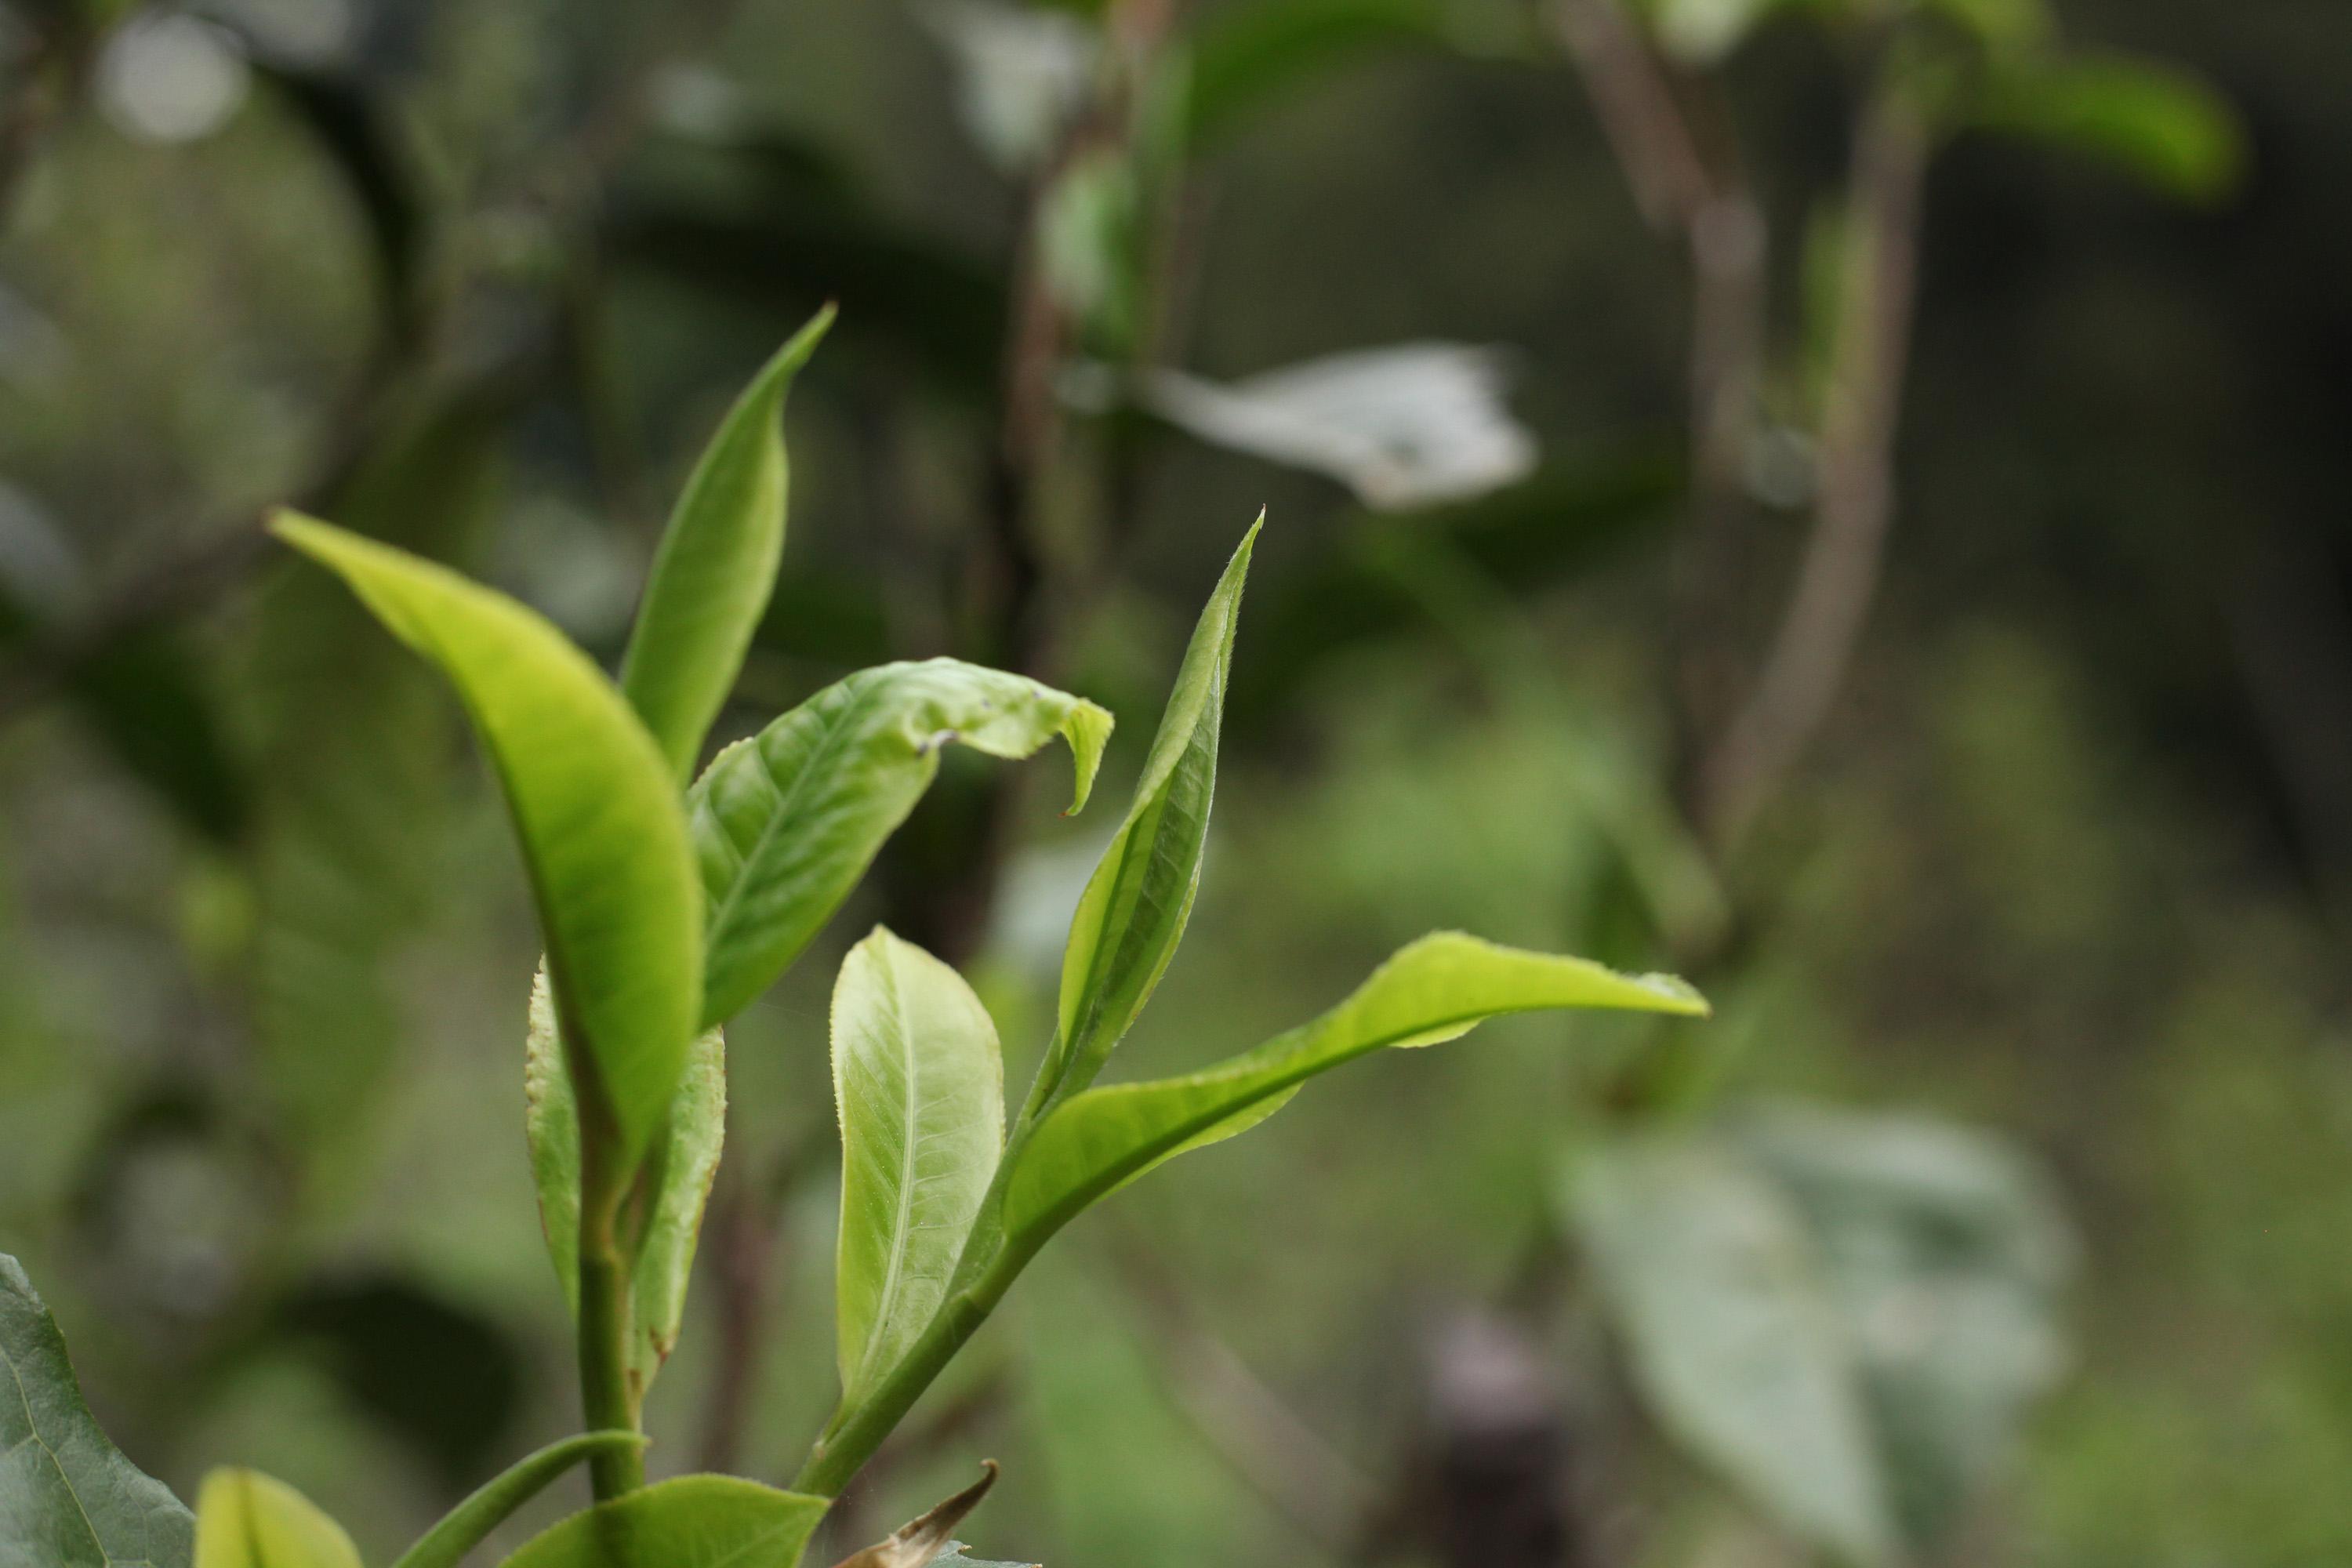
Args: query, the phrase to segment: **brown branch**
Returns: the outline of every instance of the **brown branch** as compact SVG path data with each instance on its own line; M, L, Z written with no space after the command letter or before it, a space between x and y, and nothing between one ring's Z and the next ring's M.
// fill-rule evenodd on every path
M1855 139L1853 192L1837 349L1824 411L1817 514L1792 592L1753 694L1708 765L1704 779L1704 824L1717 847L1734 846L1819 731L1843 683L1879 583L1893 501L1892 459L1914 314L1923 187L1931 145L1927 127L1898 89L1887 89L1866 105Z

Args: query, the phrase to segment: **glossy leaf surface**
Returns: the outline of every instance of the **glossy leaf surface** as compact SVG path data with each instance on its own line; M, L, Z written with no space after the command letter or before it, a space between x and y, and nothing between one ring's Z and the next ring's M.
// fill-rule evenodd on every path
M391 631L440 668L457 689L506 792L547 939L548 962L559 1008L583 1035L583 1057L596 1067L598 1100L616 1129L627 1162L641 1155L661 1121L685 1068L699 1010L701 906L674 783L662 756L617 689L551 624L514 601L423 560L309 520L281 513L272 526L285 540L341 574Z
M714 1028L697 1037L673 1100L637 1176L638 1186L646 1194L644 1228L629 1239L632 1321L628 1366L642 1396L677 1342L702 1216L722 1152L726 1116L725 1045L721 1032ZM526 1050L526 1132L547 1245L567 1300L576 1316L581 1175L576 1094L562 1044L555 1011L543 975L534 984Z
M1033 1090L1032 1110L1087 1085L1139 1015L1178 946L1197 890L1214 786L1223 710L1242 594L1261 519L1237 548L1196 625L1129 811L1080 898L1065 952L1055 1039Z
M824 1500L776 1489L729 1476L696 1475L655 1484L574 1515L532 1539L505 1561L504 1568L793 1568L828 1505Z
M361 1558L348 1535L335 1521L287 1484L248 1469L217 1469L207 1477L198 1497L194 1568L361 1568Z
M0 1568L188 1568L193 1546L194 1518L166 1487L140 1471L108 1438L89 1410L75 1379L63 1337L16 1259L0 1253L0 1367L9 1374L0 1384Z
M563 1439L530 1454L470 1495L392 1564L392 1568L452 1568L524 1504L566 1471L603 1449L643 1447L647 1440L640 1434L622 1432L592 1432Z
M1004 1231L1016 1254L1024 1256L1086 1205L1171 1155L1234 1135L1264 1119L1263 1107L1319 1073L1376 1048L1428 1045L1456 1037L1485 1019L1507 1014L1559 1008L1612 1008L1694 1016L1706 1012L1705 1002L1677 980L1622 975L1587 961L1505 948L1455 932L1425 937L1398 952L1343 1002L1325 1015L1223 1064L1185 1077L1089 1089L1049 1113L1016 1159L1007 1190Z
M904 820L936 774L940 748L953 742L1009 760L1029 756L1058 735L1072 750L1076 777L1073 813L1086 802L1112 721L1107 711L1025 678L944 658L865 669L818 693L759 734L722 751L688 795L693 837L710 905L704 1020L714 1025L734 1016L788 967L844 900L892 831Z
M692 471L661 542L622 668L621 686L683 784L691 777L704 738L732 687L773 588L785 537L789 464L780 422L788 389L832 323L833 311L827 308L782 346L739 397Z
M845 1403L895 1365L944 1299L963 1243L996 1170L1004 1135L1003 1073L997 1032L984 1006L952 967L879 927L848 953L832 1002L833 1067L843 1142L843 1187L836 1276L838 1356Z

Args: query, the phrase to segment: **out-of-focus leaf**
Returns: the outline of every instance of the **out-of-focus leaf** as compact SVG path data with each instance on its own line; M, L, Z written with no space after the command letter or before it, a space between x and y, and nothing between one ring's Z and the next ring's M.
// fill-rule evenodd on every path
M167 629L150 627L121 637L74 668L65 687L77 715L126 769L195 830L223 844L238 840L250 816L247 781L226 742L212 697L191 675L194 666L181 640ZM79 586L79 564L70 545L42 510L0 486L0 650L30 650L37 658L42 640Z
M1004 1135L1003 1068L996 1030L984 1006L953 968L879 927L847 954L835 992L832 1018L833 1069L843 1144L843 1177L836 1276L838 1360L845 1406L892 1369L944 1300L959 1256L996 1168ZM937 1538L942 1543L956 1521L949 1519Z
M343 1177L363 1168L368 1141L352 1134L403 1036L403 1005L389 974L393 958L437 913L446 780L455 763L451 716L431 670L383 636L342 585L316 572L291 568L268 579L260 596L237 687L250 696L260 805L255 856L260 917L254 952L256 1045L289 1152ZM354 531L447 563L464 560L479 537L499 489L497 455L513 393L501 385L438 397L400 414L332 502L332 511Z
M2179 68L2123 56L2080 56L2008 66L1992 73L1977 105L1978 122L1993 131L2031 137L2106 162L2164 195L2192 202L2210 202L2227 194L2238 178L2245 160L2244 136L2231 106L2207 82Z
M1990 1139L1937 1122L1779 1107L1737 1119L1724 1134L1654 1134L1603 1147L1577 1169L1570 1207L1654 1412L1667 1430L1789 1528L1859 1563L1935 1552L1995 1476L2026 1408L2051 1386L2064 1355L2058 1310L2072 1253L2063 1223L2015 1155Z
M1657 40L1669 54L1695 65L1706 66L1721 61L1738 49L1759 25L1792 0L1644 0L1641 6ZM1602 4L1618 4L1621 0L1597 0Z
M1080 325L1081 340L1097 353L1115 355L1130 342L1139 318L1140 195L1135 169L1128 158L1112 149L1099 149L1080 154L1059 170L1038 205L1035 241L1045 284L1060 309Z
M1369 507L1391 510L1473 499L1525 479L1536 468L1534 437L1510 414L1504 400L1505 365L1496 351L1450 343L1421 343L1333 355L1223 386L1170 370L1147 373L1134 393L1144 408L1206 442L1336 478Z
M2014 50L2044 43L2056 33L2056 20L2046 0L1911 0L1920 9L1943 16L1996 50Z
M1034 171L1049 156L1085 101L1098 65L1102 44L1097 31L1067 15L984 0L932 0L918 12L955 63L961 118L973 140L1000 171L1017 175Z
M337 1522L289 1485L252 1470L226 1468L212 1471L202 1486L197 1511L194 1568L361 1568L361 1558L348 1535Z
M722 1152L726 1119L725 1047L722 1032L713 1027L697 1038L673 1100L636 1178L645 1216L642 1227L625 1240L633 1296L627 1370L639 1398L650 1387L678 1340L704 1210ZM543 973L534 982L526 1048L526 1131L546 1242L566 1301L577 1318L581 1182L577 1100L553 1004Z
M1944 1540L1999 1474L2027 1410L2053 1386L2067 1360L2063 1299L2074 1271L2074 1237L2038 1177L2007 1144L1961 1127L1915 1118L1777 1106L1740 1118L1732 1136L1792 1197L1817 1239L1817 1254L1864 1376L1897 1514L1910 1540L1926 1549Z
M1021 677L946 658L866 669L823 690L754 737L723 750L689 794L692 831L710 905L704 1016L712 1026L733 1016L782 973L828 920L936 775L940 747L957 742L994 757L1024 759L1058 736L1071 747L1076 780L1072 813L1084 805L1111 727L1110 715L1094 705Z
M1228 704L1235 731L1265 724L1300 684L1336 655L1381 637L1425 633L1430 621L1419 599L1401 590L1389 565L1392 542L1441 539L1483 574L1517 595L1542 592L1592 569L1674 516L1680 489L1679 468L1670 455L1640 450L1553 461L1525 481L1474 500L1408 512L1349 520L1341 543L1301 575L1269 584L1251 659L1235 675Z
M696 1474L635 1490L565 1520L534 1538L504 1561L503 1568L796 1568L806 1542L826 1511L827 1500L776 1489L731 1477Z
M453 1568L495 1529L568 1469L600 1452L645 1447L647 1438L634 1432L607 1431L582 1434L558 1441L530 1454L470 1494L392 1564L392 1568Z
M341 175L365 220L376 256L390 336L404 338L414 329L420 226L415 194L383 110L367 83L354 73L276 57L247 32L244 35L259 77L280 93Z
M189 1511L163 1485L141 1472L106 1438L83 1400L60 1332L16 1258L0 1253L0 1363L10 1374L7 1397L0 1397L0 1568L189 1568L195 1526Z
M323 1279L297 1290L273 1313L262 1349L291 1340L316 1351L351 1400L405 1443L445 1486L457 1489L475 1480L506 1438L523 1398L525 1356L521 1349L498 1323L395 1276Z
M1245 124L1252 116L1331 69L1386 48L1444 47L1455 41L1444 7L1431 0L1278 0L1275 3L1227 7L1204 21L1192 45L1187 116L1189 138L1195 148L1207 148Z
M1073 916L1061 973L1056 1033L1033 1086L1024 1121L1055 1100L1085 1088L1142 1010L1179 944L1197 890L1213 794L1223 707L1240 604L1262 518L1252 525L1230 561L1196 624L1125 820L1097 865Z
M1005 330L1005 282L992 268L902 226L860 195L846 174L804 144L766 130L725 127L716 134L675 126L650 146L607 209L605 242L617 260L714 296L730 299L766 318L835 301L842 310L841 338L905 355L935 384L971 399L994 396Z
M621 687L671 763L681 785L691 778L706 734L730 690L773 587L785 535L788 468L781 421L785 396L834 319L828 308L783 345L742 393L698 461L665 531L622 666Z
M284 512L272 524L279 535L342 575L391 630L440 668L458 689L508 796L541 918L558 1012L579 1033L580 1066L593 1065L593 1100L615 1131L623 1166L633 1166L660 1124L688 1063L700 1004L702 910L682 811L663 756L614 686L549 623L517 603L416 556Z
M1000 1473L994 1461L983 1461L984 1472L981 1479L893 1532L891 1536L843 1560L835 1568L926 1568L934 1562L961 1560L961 1547L951 1540L954 1531L992 1488Z
M1402 949L1344 1002L1321 1016L1219 1066L1179 1078L1088 1089L1047 1114L1015 1158L1007 1187L1003 1226L1012 1257L1025 1258L1085 1206L1175 1153L1228 1137L1264 1119L1257 1108L1331 1068L1383 1047L1428 1046L1458 1037L1486 1019L1515 1013L1565 1008L1604 1008L1703 1016L1706 1005L1690 988L1664 976L1624 976L1586 961L1508 949L1456 933L1438 933Z
M1812 1242L1794 1207L1745 1163L1711 1145L1660 1137L1591 1151L1577 1173L1572 1212L1651 1409L1664 1427L1801 1536L1859 1565L1891 1563L1898 1537L1850 1344L1823 1293Z

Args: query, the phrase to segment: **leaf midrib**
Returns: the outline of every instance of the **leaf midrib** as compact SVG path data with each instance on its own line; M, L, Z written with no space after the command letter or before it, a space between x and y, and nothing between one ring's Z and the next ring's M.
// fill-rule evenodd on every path
M0 1364L6 1365L26 1419L27 1436L5 1452L11 1457L29 1445L37 1445L47 1458L68 1498L72 1500L92 1542L102 1561L111 1568L136 1568L129 1562L119 1563L112 1556L52 1445L42 1436L16 1360L5 1347L0 1347Z
M908 1251L918 1162L916 1130L919 1095L917 1081L919 1051L914 1050L895 961L887 960L891 1016L898 1026L893 1036L904 1058L898 1194L887 1270L857 1369L856 1386L864 1386L872 1373L874 1358L903 1278L904 1260Z

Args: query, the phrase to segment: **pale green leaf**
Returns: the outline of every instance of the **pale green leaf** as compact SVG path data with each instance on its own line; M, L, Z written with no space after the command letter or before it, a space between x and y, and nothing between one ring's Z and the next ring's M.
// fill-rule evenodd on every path
M1325 1070L1381 1047L1423 1046L1456 1037L1488 1017L1536 1010L1598 1007L1703 1016L1706 1005L1685 984L1662 976L1625 976L1583 960L1512 950L1456 933L1437 933L1399 951L1344 1002L1321 1016L1219 1066L1183 1077L1089 1089L1050 1112L1015 1158L1007 1190L1003 1228L1013 1255L1024 1258L1076 1213L1114 1188L1175 1153L1237 1132L1255 1123L1254 1110Z
M222 1468L210 1473L200 1489L194 1568L362 1568L358 1552L341 1526L290 1486L250 1469Z
M627 1240L633 1310L627 1365L640 1398L677 1342L702 1216L721 1154L726 1121L725 1047L721 1030L710 1029L697 1038L672 1102L637 1176L637 1187L646 1194L644 1227ZM567 1300L577 1314L580 1189L580 1154L576 1097L543 971L534 983L526 1049L526 1135L547 1245Z
M1176 950L1196 896L1213 793L1223 711L1240 601L1261 520L1254 523L1228 564L1195 627L1129 811L1083 893L1073 920L1061 977L1057 1033L1031 1095L1031 1112L1087 1085L1139 1014Z
M705 1025L729 1019L783 972L840 906L889 835L905 819L936 774L941 747L957 742L1003 759L1026 758L1058 735L1072 748L1076 779L1072 813L1084 805L1111 727L1111 716L1094 705L1022 677L945 658L866 669L825 689L752 738L726 748L695 785L688 798L693 835L709 904Z
M453 1568L496 1528L565 1471L601 1451L643 1448L648 1440L640 1433L604 1431L578 1435L551 1444L528 1456L471 1494L392 1564L392 1568Z
M833 322L834 310L828 306L781 348L736 401L688 480L659 547L622 667L623 689L667 757L680 784L691 777L704 738L729 694L773 587L785 535L788 466L780 417L791 384Z
M193 1517L166 1487L140 1471L110 1442L89 1412L76 1381L62 1336L16 1258L0 1253L0 1369L8 1375L0 1381L0 1568L189 1568L194 1535Z
M843 1183L836 1277L838 1356L845 1404L896 1364L943 1300L961 1247L997 1167L1005 1131L1000 1045L990 1016L959 973L924 951L878 928L847 954L835 992L832 1016L834 1073L843 1143Z
M440 668L457 689L505 790L542 923L556 1002L596 1075L596 1105L615 1128L625 1164L643 1154L677 1089L697 1028L700 994L702 905L675 785L661 753L614 685L549 623L522 605L430 563L310 520L281 512L271 525L282 538L340 574L391 631Z
M1820 1258L1794 1205L1742 1161L1707 1142L1660 1135L1612 1145L1590 1153L1576 1171L1571 1209L1612 1315L1630 1346L1634 1376L1662 1426L1798 1533L1855 1564L1885 1564L1895 1557L1895 1531L1881 1457L1872 1436L1852 1345L1822 1284Z
M696 1475L654 1484L574 1515L532 1539L505 1561L504 1568L793 1568L829 1504L825 1499L782 1491L729 1476Z

